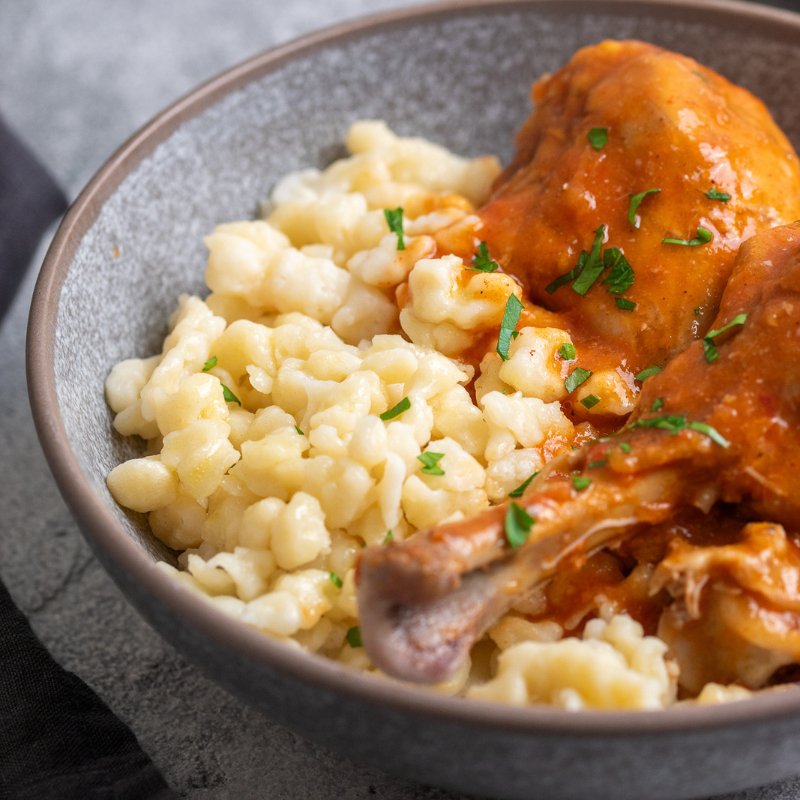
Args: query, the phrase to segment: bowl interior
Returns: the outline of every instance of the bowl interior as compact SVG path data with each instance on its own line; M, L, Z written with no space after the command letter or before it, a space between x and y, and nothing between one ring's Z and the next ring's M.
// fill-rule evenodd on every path
M174 556L149 533L144 517L121 510L108 493L104 478L117 463L138 453L139 444L114 434L102 387L110 368L121 359L158 353L169 317L181 292L204 293L204 236L220 222L254 217L279 176L306 166L322 167L342 153L342 139L351 122L361 118L383 118L400 134L425 136L468 156L492 152L509 159L514 131L530 110L529 89L533 79L560 66L577 48L607 38L639 38L689 54L753 91L765 101L796 147L800 145L800 105L796 101L796 77L800 72L799 26L777 12L755 11L732 5L726 13L717 2L706 7L670 3L539 2L451 7L355 28L338 36L313 37L308 42L256 59L187 99L133 140L90 186L71 214L44 271L54 290L35 336L54 337L52 373L38 379L54 390L66 440L50 445L50 452L66 443L81 470L66 491L73 508L84 503L74 486L87 483L103 508L109 536L127 537L155 558ZM47 408L38 408L40 431ZM106 546L94 536L93 543L100 551Z

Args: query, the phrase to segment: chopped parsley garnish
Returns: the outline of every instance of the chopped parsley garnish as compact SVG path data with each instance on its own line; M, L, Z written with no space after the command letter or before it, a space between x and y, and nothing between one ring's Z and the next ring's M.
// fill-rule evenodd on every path
M696 236L691 239L683 239L668 237L662 239L662 243L666 244L695 247L700 246L709 242L713 239L713 235L711 231L704 227L698 225L696 232Z
M735 327L744 325L748 315L745 313L740 313L721 328L710 331L703 337L703 346L706 362L711 363L717 360L719 355L717 347L713 340L717 337L727 332Z
M345 638L350 647L354 648L358 648L363 646L360 628L359 626L353 626L347 630Z
M644 369L638 373L634 376L636 381L643 382L648 378L661 372L663 368L656 365L652 365Z
M394 537L393 530L389 529L386 533L383 540L383 544L387 544L393 541L394 541Z
M549 294L554 293L557 289L575 279L580 273L586 261L586 254L583 250L579 256L578 263L571 270L558 277L545 287L545 291Z
M240 400L231 390L227 385L221 384L223 391L223 395L225 402L232 403L230 402L237 403L240 407L242 404Z
M409 409L411 405L409 398L405 396L394 406L379 415L381 420L387 421L396 418Z
M423 465L421 472L424 474L429 475L440 476L445 474L444 470L437 463L444 457L444 453L439 453L427 451L418 455L417 458Z
M503 361L508 360L508 351L512 335L519 320L523 305L521 301L512 293L508 298L502 318L496 350Z
M295 429L298 434L302 436L304 434L302 430L299 426L295 425Z
M630 425L628 429L641 428L653 428L666 430L675 435L681 431L688 429L697 431L706 435L716 443L725 448L729 447L730 443L714 427L702 422L690 422L685 415L668 415L646 419L640 419Z
M635 278L634 271L622 252L619 248L614 247L605 249L603 256L603 263L605 268L610 269L610 274L603 280L603 284L607 285L609 293L617 295L622 294L626 291L633 285Z
M335 572L331 571L329 574L329 580L336 588L341 589L343 586L343 581Z
M577 366L576 368L566 379L564 383L566 389L568 393L571 393L578 387L588 380L592 373L591 371Z
M588 463L586 467L590 469L594 469L601 468L607 466L608 462L607 457L602 459L596 460Z
M653 402L651 406L651 411L660 411L664 404L664 400L663 397L657 397Z
M533 480L539 473L538 469L530 475L524 482L510 492L508 496L514 498L518 498L522 496L530 484Z
M704 312L702 307L698 306L693 309L693 314L696 316L702 316Z
M704 195L709 199L719 201L725 203L731 199L731 195L725 192L721 192L712 186Z
M628 299L620 297L615 297L615 302L619 310L632 311L636 309L637 305L636 303Z
M600 401L600 398L593 394L589 394L580 401L583 406L587 409L590 409L597 405Z
M217 356L213 355L205 362L202 368L202 372L208 372L216 366L218 362Z
M558 351L558 355L565 361L571 361L576 359L576 350L573 344L569 342L564 342L560 347Z
M485 241L481 241L477 251L474 255L472 259L470 268L482 272L491 273L496 272L499 268L499 264L489 256L488 247Z
M652 194L656 194L661 192L661 188L652 188L636 194L629 195L629 207L627 217L628 221L633 228L638 229L641 223L641 219L637 215L638 208L646 197Z
M590 129L587 135L587 139L594 150L599 151L605 146L608 140L608 128L604 127L597 127Z
M619 447L622 452L626 454L629 454L632 450L632 446L627 442L620 442Z
M604 270L605 266L601 254L602 245L606 229L606 225L600 225L595 232L595 237L591 248L589 252L585 257L582 268L574 281L572 285L572 289L581 296L585 296Z
M591 485L592 479L588 477L575 475L571 477L571 481L574 489L577 491L583 491Z
M390 231L396 235L397 239L397 251L405 249L403 222L403 211L402 206L394 209L384 209L384 216Z
M511 502L506 512L504 525L506 538L510 546L515 549L523 545L527 540L535 520L528 514L526 510L515 502Z

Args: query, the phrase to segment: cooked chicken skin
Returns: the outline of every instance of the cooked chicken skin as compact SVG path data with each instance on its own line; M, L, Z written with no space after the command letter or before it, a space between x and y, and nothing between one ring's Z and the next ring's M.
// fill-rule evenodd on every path
M491 200L478 212L481 223L474 231L446 231L439 236L442 251L453 247L469 260L478 242L485 239L492 257L521 283L531 305L521 323L544 324L569 329L578 351L578 365L588 369L623 368L631 375L652 364L660 365L706 331L714 318L739 245L760 230L800 219L800 166L794 150L759 99L691 59L638 41L609 41L580 50L564 68L534 84L535 110L518 133L515 159L497 181ZM604 226L602 248L620 247L635 273L635 283L622 296L638 304L633 311L620 310L602 275L583 297L568 282L551 292L545 288L576 265L581 251L589 252L599 227ZM713 236L709 242L688 246L662 243L663 238L695 239L700 226ZM643 198L630 223L630 196L654 189L661 190ZM594 128L607 132L607 141L597 150L587 138ZM731 196L727 201L707 197L711 190ZM556 317L543 314L541 308L558 313Z
M800 473L800 363L796 356L800 343L800 222L763 233L743 245L708 341L696 341L644 386L638 412L618 435L597 441L554 461L530 486L520 503L534 520L527 542L514 551L506 539L507 504L493 508L472 520L447 524L416 535L404 543L365 550L359 562L359 602L365 646L377 665L389 673L409 680L436 681L453 673L473 642L509 606L568 562L692 506L706 511L720 500L800 530L800 495L795 484ZM734 322L725 333L713 334Z

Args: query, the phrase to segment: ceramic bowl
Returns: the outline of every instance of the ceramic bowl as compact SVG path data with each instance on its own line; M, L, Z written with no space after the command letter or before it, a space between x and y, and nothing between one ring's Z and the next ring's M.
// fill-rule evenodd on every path
M577 48L607 38L639 38L689 54L760 95L796 146L800 145L800 107L795 90L800 69L800 15L721 0L544 2L456 3L397 12L317 33L248 60L178 101L130 139L95 176L66 215L46 259L33 302L28 339L30 394L39 436L61 490L98 557L131 601L167 640L226 687L277 720L353 758L421 782L499 798L566 797L664 798L693 797L764 783L798 772L800 761L800 688L712 708L681 707L662 712L569 713L545 708L511 708L443 696L363 674L286 647L240 625L186 591L153 565L156 559L175 557L150 534L144 517L121 510L108 493L104 477L119 461L137 454L135 444L114 435L102 385L112 365L124 358L158 352L178 293L203 291L204 235L221 221L252 217L278 177L304 166L324 166L340 154L345 129L358 117L384 118L398 133L423 135L464 154L494 153L509 158L514 130L529 112L529 86L536 77L559 67Z

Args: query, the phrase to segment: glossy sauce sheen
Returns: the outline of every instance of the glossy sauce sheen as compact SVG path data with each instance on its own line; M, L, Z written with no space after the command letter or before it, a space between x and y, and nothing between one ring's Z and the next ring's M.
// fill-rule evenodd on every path
M710 327L740 243L760 230L800 219L800 166L791 145L758 99L691 59L641 42L607 42L580 50L564 68L533 86L535 110L518 133L516 157L498 180L491 200L479 212L481 224L469 233L439 235L441 249L454 248L467 260L479 241L486 240L491 256L522 283L532 308L526 309L519 324L557 325L570 331L578 349L578 364L592 369L620 367L633 374L650 365L663 363ZM637 303L635 311L621 311L600 278L584 297L566 284L551 294L544 290L553 280L574 267L582 250L589 250L599 226L606 225L604 247L620 247L635 271L635 284L622 296ZM695 247L663 244L664 237L692 239L700 225L712 232L713 241ZM639 229L628 222L630 196L655 187L662 191L645 197L638 210ZM586 138L591 128L607 128L608 142L597 151ZM704 194L713 187L732 196L728 202L709 199Z

